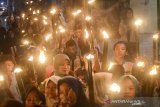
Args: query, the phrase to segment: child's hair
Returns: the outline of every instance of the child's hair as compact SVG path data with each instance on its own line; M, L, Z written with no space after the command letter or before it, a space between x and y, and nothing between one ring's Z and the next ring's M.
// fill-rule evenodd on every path
M11 55L1 55L0 58L0 63L4 63L6 61L12 61L14 64L14 61Z
M139 97L140 95L140 91L139 82L134 76L130 75L125 75L121 77L119 81L120 84L123 84L121 83L127 79L131 80L135 88L135 93L136 93L135 97Z
M67 41L66 44L66 48L69 47L76 46L76 42L72 39L71 39Z
M126 49L127 50L128 50L127 45L125 41L119 41L115 43L113 47L113 50L115 50L116 46L120 44L121 44L125 45Z
M32 87L28 92L25 99L25 102L27 98L30 93L32 92L36 93L36 94L41 102L42 105L45 105L46 104L46 100L44 94L39 91L36 87Z
M17 100L9 99L10 100L6 101L3 107L24 107L22 103L18 102Z

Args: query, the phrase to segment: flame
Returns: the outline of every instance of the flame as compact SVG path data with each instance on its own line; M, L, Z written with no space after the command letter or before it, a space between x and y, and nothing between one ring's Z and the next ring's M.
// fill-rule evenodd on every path
M40 53L39 58L39 62L42 64L44 64L46 60L46 58L44 53L45 52L41 50Z

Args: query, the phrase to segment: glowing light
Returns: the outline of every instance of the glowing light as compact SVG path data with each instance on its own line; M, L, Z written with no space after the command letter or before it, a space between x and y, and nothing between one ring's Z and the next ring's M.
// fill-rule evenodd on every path
M38 21L38 18L34 18L34 21Z
M141 61L140 60L137 64L138 67L144 67L145 65L145 63Z
M49 23L45 20L43 20L44 25L47 25Z
M89 60L90 60L94 59L94 55L90 54L85 57Z
M38 15L40 12L40 10L37 10Z
M25 33L25 30L20 31L23 33Z
M5 23L7 20L8 19L4 19Z
M14 72L17 73L23 72L22 71L22 69L18 67L16 68L15 68Z
M49 19L45 16L42 17L46 20Z
M154 36L153 34L153 39L158 39L159 38L159 34L155 34Z
M148 73L151 75L157 75L157 69L155 68L153 69Z
M24 40L23 44L25 45L29 45L29 41L28 40Z
M56 13L56 9L52 9L50 12L51 14L55 14Z
M63 33L65 32L65 29L60 29L60 32Z
M137 27L142 25L143 21L141 19L137 19L135 22L135 24Z
M90 16L86 16L85 20L88 21L90 21L92 18Z
M44 52L45 51L40 51L39 60L40 63L43 64L45 63L46 59Z
M4 2L1 2L1 5L4 5Z
M26 2L26 4L29 4L29 2Z
M60 26L58 27L60 32L63 33L65 32L65 28L64 30L63 26Z
M94 0L89 0L88 3L89 4L91 4L96 1Z
M4 78L1 74L0 77L0 81L4 81Z
M104 39L108 39L109 37L108 33L106 31L102 31L102 32Z
M36 12L34 9L33 14L33 15L37 13Z
M22 15L22 18L26 17L25 16L24 12Z
M30 1L31 5L33 2L34 1Z
M33 10L31 9L33 8L29 8L29 11Z
M113 69L112 68L115 64L116 63L110 62L108 69L109 70Z
M74 16L75 16L81 13L83 11L80 10L78 10L72 13Z
M47 34L45 37L46 42L47 41L51 38L52 34Z
M87 30L85 28L85 38L88 39L89 38L89 34Z
M33 56L29 56L28 61L32 62L34 58Z
M114 83L113 83L110 88L110 89L112 92L116 92L119 93L120 91L120 86L118 84Z

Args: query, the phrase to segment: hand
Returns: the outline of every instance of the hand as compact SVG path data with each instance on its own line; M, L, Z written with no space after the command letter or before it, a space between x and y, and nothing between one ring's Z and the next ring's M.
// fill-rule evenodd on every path
M123 64L124 70L125 68L125 72L131 72L132 71L133 63L131 62L127 62Z

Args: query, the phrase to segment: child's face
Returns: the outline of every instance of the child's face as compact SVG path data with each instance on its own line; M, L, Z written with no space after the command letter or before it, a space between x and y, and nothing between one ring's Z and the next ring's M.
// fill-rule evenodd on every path
M26 99L25 104L26 106L24 107L34 107L36 105L40 105L41 101L40 100L35 92L30 92Z
M70 65L68 60L65 60L60 66L59 64L58 70L61 74L66 75L69 73L70 69Z
M13 70L14 66L13 62L9 60L8 60L4 62L6 63L5 64L7 71L11 72Z
M65 83L64 83L60 85L60 99L62 103L67 104L70 106L72 106L76 103L77 99L75 92L72 90L74 89L72 89Z
M56 98L57 96L56 92L57 88L57 85L51 81L49 81L46 88L45 89L45 93L47 97L52 98Z
M121 95L122 97L131 98L135 97L135 92L136 90L133 83L130 79L126 79L122 81L121 86Z
M124 57L126 54L126 46L123 44L117 44L117 45L114 50L115 57L120 58L124 58Z

